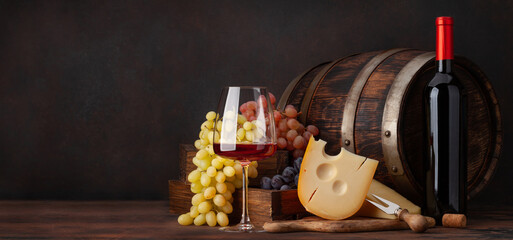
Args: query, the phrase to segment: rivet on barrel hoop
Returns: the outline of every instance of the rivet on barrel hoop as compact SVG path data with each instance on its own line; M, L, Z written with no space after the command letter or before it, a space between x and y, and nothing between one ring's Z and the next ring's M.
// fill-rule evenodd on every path
M345 145L349 146L351 142L349 141L351 140L345 140L344 143Z
M386 138L387 137L390 137L391 135L391 133L388 129L385 133Z
M391 172L397 172L397 170L398 170L396 166L392 166L391 170L393 171Z

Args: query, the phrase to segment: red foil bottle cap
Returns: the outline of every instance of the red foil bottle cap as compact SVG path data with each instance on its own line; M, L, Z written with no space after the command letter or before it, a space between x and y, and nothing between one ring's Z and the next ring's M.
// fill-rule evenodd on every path
M453 52L453 17L437 17L436 22L436 40L437 38L436 45L436 60L441 60L454 59Z

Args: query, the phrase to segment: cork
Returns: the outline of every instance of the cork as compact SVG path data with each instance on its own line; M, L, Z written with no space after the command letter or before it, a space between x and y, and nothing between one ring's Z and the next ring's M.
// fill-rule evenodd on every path
M442 225L445 227L461 228L465 228L466 226L467 220L465 215L463 214L444 214L442 218Z

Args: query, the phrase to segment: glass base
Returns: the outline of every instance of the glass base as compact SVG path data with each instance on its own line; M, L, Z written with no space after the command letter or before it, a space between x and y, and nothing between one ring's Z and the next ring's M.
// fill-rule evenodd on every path
M227 232L264 232L264 230L256 227L253 224L249 223L239 223L238 225L232 226L223 227L219 228L219 230Z

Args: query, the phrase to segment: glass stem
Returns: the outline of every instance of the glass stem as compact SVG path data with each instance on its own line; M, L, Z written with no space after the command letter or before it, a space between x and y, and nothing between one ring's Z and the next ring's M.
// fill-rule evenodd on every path
M248 207L248 164L244 164L246 165L243 165L243 172L242 181L243 179L242 188L242 209L241 224L250 224L250 221Z

